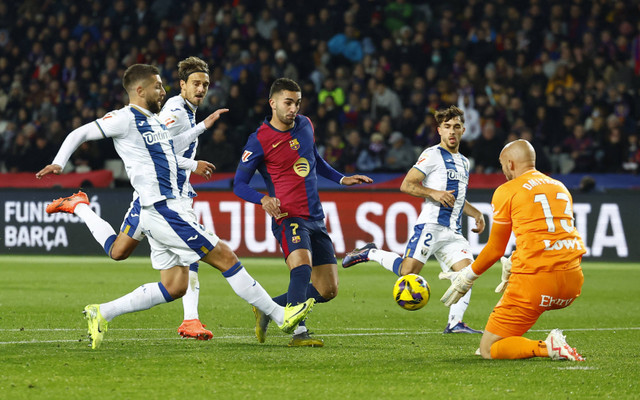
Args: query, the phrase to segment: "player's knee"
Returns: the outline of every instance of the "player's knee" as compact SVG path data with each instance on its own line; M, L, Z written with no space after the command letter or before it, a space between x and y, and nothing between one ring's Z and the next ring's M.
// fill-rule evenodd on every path
M123 251L119 249L112 249L109 254L112 259L116 261L120 261L124 260L128 258L128 254L127 254Z
M324 290L319 291L321 296L327 301L329 301L333 299L337 296L338 292L338 286L336 285L331 285L329 286L322 289Z
M481 355L483 359L487 359L488 360L492 359L491 354L490 347L488 348L481 347L480 350L480 355Z
M116 242L110 250L109 255L113 260L117 261L121 261L127 259L130 255L132 251L126 247L122 246L118 246Z
M188 287L187 286L177 285L173 285L169 287L166 287L167 291L171 297L175 300L176 299L182 298L186 293Z

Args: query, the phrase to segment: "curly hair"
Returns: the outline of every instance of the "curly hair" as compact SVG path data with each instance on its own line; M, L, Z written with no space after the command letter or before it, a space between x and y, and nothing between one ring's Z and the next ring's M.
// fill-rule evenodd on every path
M197 72L201 72L209 74L209 68L206 62L199 58L194 56L192 56L183 60L178 63L178 76L180 80L187 82L190 75Z
M453 105L448 108L443 110L439 110L434 113L434 116L437 122L438 126L445 122L450 120L456 117L460 117L460 121L463 123L465 122L464 113L461 109L454 105Z

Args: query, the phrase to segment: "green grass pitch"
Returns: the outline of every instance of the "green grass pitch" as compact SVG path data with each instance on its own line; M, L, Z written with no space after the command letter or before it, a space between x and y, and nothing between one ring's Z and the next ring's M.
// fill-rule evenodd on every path
M583 363L555 362L545 359L506 361L486 361L474 355L480 335L442 335L448 311L438 300L449 283L437 280L438 265L430 262L421 273L431 284L432 297L427 307L415 312L404 311L393 302L391 292L395 276L372 262L346 270L340 269L340 294L333 302L316 305L308 320L309 328L325 341L325 348L287 348L289 338L271 325L266 343L258 344L253 334L254 318L249 305L235 295L217 271L203 264L200 270L200 318L215 334L210 342L180 339L176 331L183 318L181 301L118 317L110 325L101 348L95 351L87 347L86 324L80 312L87 303L111 301L144 283L157 281L160 274L152 269L147 258L139 257L118 263L100 257L49 257L0 256L0 399L41 399L110 398L129 399L265 399L516 398L640 398L640 339L640 265L629 263L584 263L585 282L582 296L568 309L546 313L526 336L544 339L551 328L563 328L569 342L588 359ZM499 281L499 266L495 266L476 282L465 320L470 326L481 329L499 296L492 291ZM281 259L244 259L244 266L274 296L286 291L288 272Z

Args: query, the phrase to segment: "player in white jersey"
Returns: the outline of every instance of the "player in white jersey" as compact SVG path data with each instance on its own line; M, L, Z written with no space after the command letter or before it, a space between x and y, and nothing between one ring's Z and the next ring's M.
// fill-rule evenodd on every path
M190 57L178 63L178 75L180 79L181 93L168 99L162 109L159 117L173 137L196 126L195 111L206 95L209 85L209 69L207 63L196 57ZM90 217L83 219L108 256L117 261L127 259L132 253L144 237L139 221L140 209L140 199L138 193L134 192L132 201L117 235L111 226L90 210L86 212ZM189 266L189 287L186 294L182 298L184 314L184 319L177 332L182 336L205 340L212 339L212 332L206 329L199 319L198 308L199 293L198 262ZM191 208L192 200L196 195L189 182L191 171L208 179L215 168L211 163L204 161L195 161L195 152L198 142L197 138L183 149L175 149L179 169L177 171L181 197ZM57 199L53 203L72 202L77 198L82 201L86 195L80 192L67 198ZM71 154L60 152L53 163L63 166ZM63 209L51 207L53 212L61 212Z
M283 307L276 304L262 287L249 275L230 248L216 236L197 222L192 211L181 199L183 192L175 149L184 149L214 123L226 109L217 110L196 126L173 137L157 115L165 93L157 67L137 64L128 68L123 77L123 84L129 96L130 105L109 113L102 118L77 129L66 138L56 159L37 174L38 178L61 171L69 155L84 141L112 137L117 152L123 160L132 185L140 197L140 224L150 243L152 266L160 272L161 281L143 285L123 297L107 303L87 305L84 310L92 348L97 348L101 343L109 321L119 315L142 310L182 297L188 289L188 266L201 259L219 270L238 295L273 319L284 332L291 333L313 306L313 301L294 306ZM50 205L56 208L65 208L85 219L88 202L81 199L68 200Z
M441 278L448 279L454 278L456 272L471 264L473 259L469 243L461 234L461 222L462 214L468 215L475 219L476 225L474 232L481 233L485 227L484 215L466 200L466 194L469 176L469 160L458 152L460 141L465 130L464 123L464 114L457 106L453 106L435 113L441 144L425 149L416 163L407 174L400 188L402 192L425 199L422 210L414 226L414 233L407 244L403 257L391 252L378 249L375 243L370 243L347 254L343 260L343 267L347 268L365 261L375 261L399 276L410 274L419 274L431 254L438 260L442 269ZM463 317L468 305L470 295L468 291L466 296L450 308L449 318L444 333L483 333L473 329L463 322Z

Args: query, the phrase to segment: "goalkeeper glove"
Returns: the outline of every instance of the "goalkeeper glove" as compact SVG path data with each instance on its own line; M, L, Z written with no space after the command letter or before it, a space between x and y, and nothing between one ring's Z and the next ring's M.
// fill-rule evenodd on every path
M507 286L509 278L511 274L511 267L512 265L511 256L508 258L503 256L500 260L502 264L502 272L501 283L496 287L495 292L500 293L504 292Z
M479 277L473 271L470 265L459 271L451 285L447 290L440 300L444 303L444 305L449 307L452 305L457 303L464 294L466 294L473 284L473 282Z
M446 272L440 272L438 276L440 280L449 280L453 281L459 273L459 271L450 271Z

